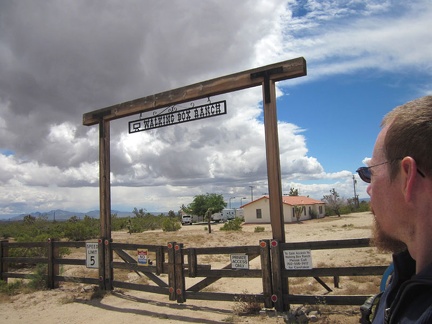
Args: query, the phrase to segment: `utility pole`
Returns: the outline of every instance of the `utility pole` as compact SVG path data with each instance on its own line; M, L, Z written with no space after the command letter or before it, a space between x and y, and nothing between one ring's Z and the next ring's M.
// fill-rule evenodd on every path
M249 186L251 190L251 203L253 200L253 190L254 186Z
M356 193L356 188L357 180L355 179L355 175L352 176L353 180L354 194L354 200L356 208L359 208L359 204L358 197Z

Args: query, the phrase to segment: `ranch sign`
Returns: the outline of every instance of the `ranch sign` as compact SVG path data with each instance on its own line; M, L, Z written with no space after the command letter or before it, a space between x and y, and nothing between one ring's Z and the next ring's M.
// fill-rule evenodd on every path
M153 129L176 124L222 115L227 113L226 104L226 100L217 102L206 104L181 110L176 110L175 107L171 107L167 113L159 114L155 116L143 118L138 120L130 121L129 124L129 133L134 133Z

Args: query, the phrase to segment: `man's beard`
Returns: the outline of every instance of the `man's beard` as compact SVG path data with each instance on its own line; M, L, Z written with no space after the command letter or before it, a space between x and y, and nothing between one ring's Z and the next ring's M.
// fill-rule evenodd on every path
M383 231L380 225L374 217L374 223L372 229L372 245L376 247L379 251L384 252L388 252L397 253L406 250L407 248L406 244L401 241L395 239L391 237Z

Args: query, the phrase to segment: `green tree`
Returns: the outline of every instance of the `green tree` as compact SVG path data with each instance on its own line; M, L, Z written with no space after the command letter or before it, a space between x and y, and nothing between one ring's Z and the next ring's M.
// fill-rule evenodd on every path
M210 220L211 222L211 214L221 212L227 205L224 200L222 195L213 193L208 193L204 195L196 195L192 203L190 203L186 208L183 204L182 209L183 211L189 214L198 216L202 216L208 221L208 225L209 233L211 233Z
M326 202L327 205L329 209L333 210L338 217L342 216L341 215L341 211L340 210L343 204L343 199L341 199L339 195L334 188L330 190L330 195L324 195L322 199L322 201Z
M290 188L289 196L299 196L299 190L294 188Z
M149 214L145 212L147 210L142 208L138 210L136 207L132 211L135 216L135 217L139 218L143 218Z
M299 222L300 222L301 215L304 211L305 210L305 206L300 206L296 205L295 207L294 205L294 213L298 223Z
M23 221L26 224L31 225L35 223L36 219L36 217L34 217L29 214L29 215L24 216Z

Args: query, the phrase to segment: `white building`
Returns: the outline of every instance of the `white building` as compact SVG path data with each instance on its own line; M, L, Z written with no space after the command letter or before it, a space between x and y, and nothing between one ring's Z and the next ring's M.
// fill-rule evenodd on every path
M325 204L324 202L303 196L282 196L283 206L284 222L289 223L296 222L297 220L295 212L296 207L301 209L300 221L315 218L322 218L325 214ZM270 218L269 196L262 196L262 197L242 206L244 215L245 223L271 223Z

